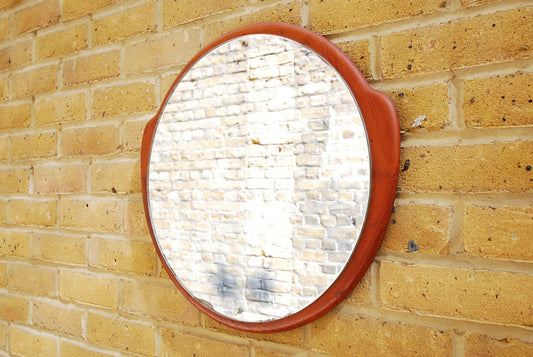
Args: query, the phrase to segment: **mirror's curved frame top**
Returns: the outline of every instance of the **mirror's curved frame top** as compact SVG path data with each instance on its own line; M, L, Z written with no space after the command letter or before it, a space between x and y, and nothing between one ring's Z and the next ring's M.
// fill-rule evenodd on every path
M247 26L231 32L219 38L201 50L181 71L168 92L159 111L146 125L142 139L141 158L141 176L144 207L150 233L163 266L177 287L190 302L209 317L220 323L242 331L263 333L284 331L304 325L325 314L343 300L359 282L370 266L380 246L389 223L394 201L399 171L400 137L399 124L396 110L391 100L386 95L371 88L362 74L353 62L337 47L327 39L311 31L298 26L278 23L265 23ZM263 322L247 322L230 319L208 308L195 299L179 282L166 262L158 245L150 217L148 197L148 172L151 146L156 126L166 103L181 79L196 62L213 49L232 39L251 34L264 34L275 35L290 39L311 49L333 66L342 77L351 91L360 109L367 132L371 161L371 189L366 218L355 249L345 267L331 286L311 304L296 313L280 319Z

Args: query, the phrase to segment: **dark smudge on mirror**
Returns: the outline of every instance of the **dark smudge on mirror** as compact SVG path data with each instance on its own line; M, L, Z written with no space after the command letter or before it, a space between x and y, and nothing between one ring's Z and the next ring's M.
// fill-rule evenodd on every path
M148 171L148 192L151 217L157 241L166 261L181 284L195 299L216 312L236 320L256 322L282 318L298 311L310 304L328 288L341 272L355 247L364 221L369 197L370 169L369 149L364 125L356 102L346 84L335 69L309 48L280 36L255 34L239 37L223 43L199 59L180 80L165 104L153 138Z

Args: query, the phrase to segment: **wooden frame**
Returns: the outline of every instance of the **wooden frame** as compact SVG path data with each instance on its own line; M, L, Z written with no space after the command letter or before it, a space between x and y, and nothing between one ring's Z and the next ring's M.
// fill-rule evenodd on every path
M394 105L386 95L371 88L354 63L339 49L327 39L306 29L293 25L274 23L266 23L247 26L231 32L214 41L199 52L185 67L180 73L169 90L159 111L146 125L142 141L141 158L141 175L144 206L149 230L158 254L165 269L178 288L190 302L209 317L225 325L243 331L264 333L269 332L278 332L298 327L310 322L326 313L344 299L359 282L370 266L381 244L388 225L395 197L399 168L400 136L398 119ZM371 189L367 215L357 246L342 272L330 287L312 303L298 312L280 319L264 322L246 322L234 320L216 313L199 302L182 287L167 264L158 245L150 217L147 188L149 158L154 131L166 103L179 81L198 60L214 48L225 42L238 37L251 34L265 34L276 35L290 39L312 49L333 66L344 79L357 101L367 130L371 160Z

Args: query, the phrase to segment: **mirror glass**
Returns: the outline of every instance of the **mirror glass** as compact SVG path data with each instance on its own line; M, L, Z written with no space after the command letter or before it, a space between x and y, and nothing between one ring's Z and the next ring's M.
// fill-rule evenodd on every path
M283 318L301 310L317 299L338 277L355 248L364 222L369 200L370 180L370 155L365 126L353 95L338 72L311 49L281 36L254 34L234 38L214 48L197 60L177 83L164 104L155 131L149 156L147 190L151 222L160 251L178 281L197 301L217 313L238 321L259 322Z

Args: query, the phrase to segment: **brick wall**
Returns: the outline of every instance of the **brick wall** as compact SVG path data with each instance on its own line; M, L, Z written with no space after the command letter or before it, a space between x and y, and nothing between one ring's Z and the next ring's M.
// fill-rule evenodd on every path
M0 355L47 356L212 354L263 356L372 354L377 355L533 355L533 242L533 86L533 8L527 0L468 0L358 1L336 0L281 1L269 0L202 1L146 0L3 0L0 9ZM300 24L324 35L348 53L374 87L388 93L398 108L402 133L401 172L394 214L382 248L360 285L336 310L303 327L280 334L259 335L235 332L203 316L183 298L162 270L147 232L142 208L139 168L140 139L144 125L153 116L179 69L202 47L216 37L243 24L276 21Z

